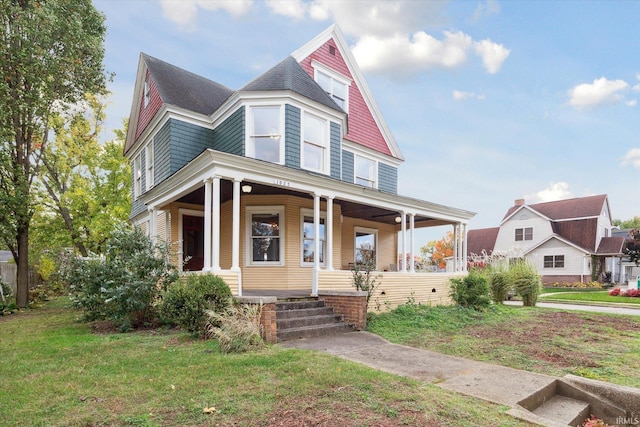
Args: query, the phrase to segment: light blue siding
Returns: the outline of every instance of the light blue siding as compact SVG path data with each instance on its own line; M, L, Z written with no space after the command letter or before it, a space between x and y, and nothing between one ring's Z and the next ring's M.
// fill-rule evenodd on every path
M354 183L354 154L348 151L342 150L342 173L341 177L342 181L348 182L350 183Z
M301 165L301 112L299 108L287 104L285 107L285 166L296 169L300 169Z
M397 168L386 164L378 162L378 190L389 192L397 195L397 181L398 179Z

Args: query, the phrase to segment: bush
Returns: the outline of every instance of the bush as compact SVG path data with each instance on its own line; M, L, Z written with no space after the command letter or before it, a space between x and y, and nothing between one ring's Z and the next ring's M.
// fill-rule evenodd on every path
M486 308L490 305L489 288L487 278L480 272L476 269L469 271L467 276L459 278L454 278L450 279L451 286L449 296L453 299L455 303L461 306L478 310L482 310Z
M502 304L507 299L509 290L511 289L509 282L507 273L504 271L497 270L495 271L491 271L488 276L489 286L493 302L497 304Z
M207 320L205 329L205 337L210 338L217 339L220 347L223 352L228 353L233 352L237 353L260 349L266 346L261 336L262 328L260 322L262 307L261 305L235 305L231 303L224 312L216 312L209 310L206 311Z
M373 273L376 267L375 264L375 260L370 259L366 259L361 263L355 263L351 269L352 275L352 283L357 291L363 291L367 292L367 304L369 304L370 299L379 283L375 281L383 277L381 274L375 275Z
M220 313L226 309L232 296L229 286L218 276L210 274L199 275L193 274L188 277L186 282L180 281L171 284L163 296L160 313L164 320L174 323L192 333L204 334L207 317L204 311L209 310Z
M621 293L621 289L619 288L616 288L612 289L607 293L611 296L619 296Z
M0 279L0 315L7 315L11 314L15 311L17 311L17 307L13 293L11 287L6 283Z
M82 309L85 321L106 319L114 321L122 331L150 322L153 318L153 306L156 302L161 291L178 278L177 268L168 263L168 246L160 243L156 244L139 228L122 224L113 231L106 243L104 256L87 259L71 256L61 270L61 276L68 283L71 299L75 307Z
M522 298L524 306L535 306L542 287L541 279L535 267L528 261L520 259L510 264L508 275L509 281L518 295Z

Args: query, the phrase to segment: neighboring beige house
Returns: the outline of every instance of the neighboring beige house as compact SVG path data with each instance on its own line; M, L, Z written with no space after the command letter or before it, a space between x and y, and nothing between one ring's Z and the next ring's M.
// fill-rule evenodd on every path
M236 90L142 53L140 57L124 154L132 163L133 178L131 221L147 229L150 235L176 244L175 262L185 271L213 272L225 278L235 295L271 295L284 292L317 295L320 290L353 290L350 268L369 256L384 275L377 299L394 305L404 303L412 294L419 302L448 303L448 278L466 272L465 236L468 222L475 213L397 194L398 173L404 157L379 110L338 26L332 26L268 71ZM456 255L452 274L421 274L397 262L399 252L413 257L414 233L417 228L451 225L456 233ZM204 58L202 60L221 61L225 58ZM215 62L211 63L211 75L215 75Z
M469 230L468 235L467 252L470 260L481 260L485 254L508 259L522 257L532 262L537 268L545 284L572 282L585 282L609 280L615 281L620 279L620 263L623 255L624 237L613 237L610 206L606 195L593 196L527 205L523 199L518 199L505 215L499 227L475 230Z

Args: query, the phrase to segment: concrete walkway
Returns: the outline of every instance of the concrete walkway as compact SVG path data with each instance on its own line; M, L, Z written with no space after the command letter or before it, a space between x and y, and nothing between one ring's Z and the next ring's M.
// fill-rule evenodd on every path
M602 306L582 304L563 303L553 302L536 302L537 307L557 309L563 310L582 311L602 313L612 314L629 315L640 316L640 306L637 308L631 308L627 306L623 307L606 306ZM504 301L505 305L522 306L522 301Z

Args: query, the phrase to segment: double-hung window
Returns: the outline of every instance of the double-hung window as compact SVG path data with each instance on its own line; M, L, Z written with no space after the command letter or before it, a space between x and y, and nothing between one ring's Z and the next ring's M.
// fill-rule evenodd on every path
M318 84L333 100L343 111L348 112L349 104L349 87L351 82L349 78L334 71L327 67L312 60L312 65L315 70L315 80Z
M371 264L375 267L377 264L377 254L376 250L377 242L377 230L356 227L355 232L355 264L362 264L366 265Z
M142 191L142 173L141 154L138 154L134 159L133 164L134 194L134 198L137 199L141 195Z
M375 160L358 155L355 155L355 163L354 167L355 175L355 183L363 186L372 188L376 188L377 164Z
M284 209L281 207L247 207L247 232L248 240L247 263L250 265L284 265L284 257L283 253L284 247L284 235L283 231L284 221Z
M153 139L145 148L145 163L146 167L145 169L146 191L150 190L154 185L154 154Z
M144 84L144 94L143 107L147 107L150 102L150 85L149 78L148 75L145 79Z
M251 113L250 120L250 137L247 156L257 159L275 163L283 163L283 155L282 118L281 106L255 106L250 108Z
M531 227L527 227L523 228L516 228L515 231L515 241L522 241L533 240L533 228Z
M564 268L564 255L551 255L549 256L544 256L544 268Z
M313 211L307 210L302 210L302 252L303 256L302 263L304 265L313 265L315 258L315 228ZM326 242L325 213L321 214L319 226L319 262L322 266L325 262Z
M328 121L317 116L308 113L304 113L303 120L303 137L302 160L302 168L323 173L328 173L327 168L329 163L328 154L329 153L328 146L329 139L328 136Z

